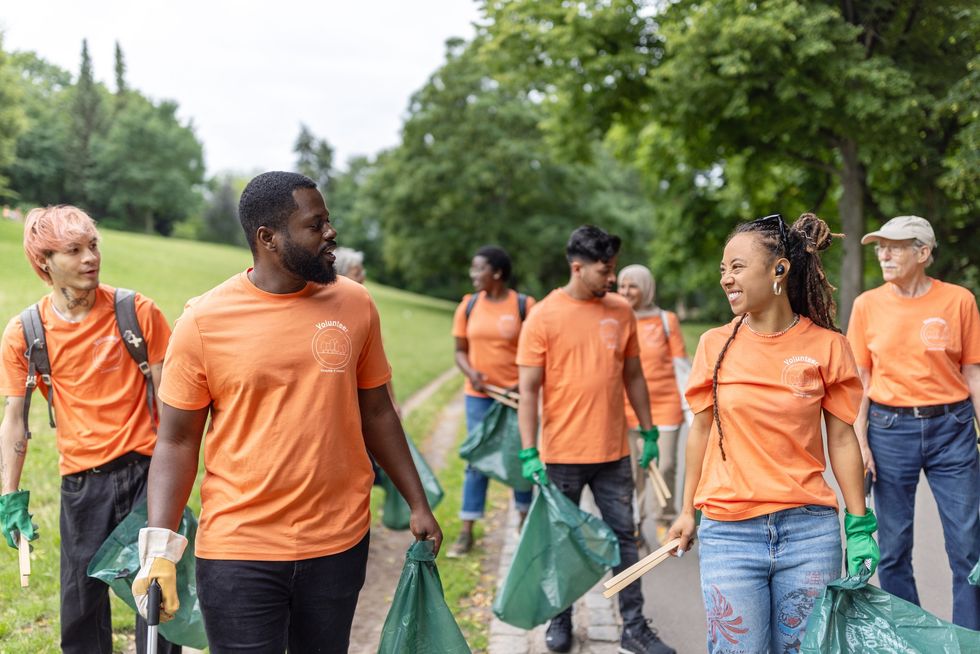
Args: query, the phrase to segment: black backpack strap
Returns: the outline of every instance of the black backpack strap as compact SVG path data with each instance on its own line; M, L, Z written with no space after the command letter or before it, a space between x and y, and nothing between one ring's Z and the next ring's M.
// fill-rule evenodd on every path
M479 292L472 294L466 307L465 311L465 315L467 322L471 314L479 296Z
M54 391L51 381L51 369L46 342L43 324L41 320L38 303L23 310L20 316L25 341L27 349L24 354L28 361L28 372L25 387L25 394L23 408L23 418L25 439L30 439L29 416L32 395L37 386L38 375L48 389L47 398L50 427L56 428L53 411L53 397Z
M151 419L151 425L155 433L158 420L155 389L148 361L148 349L136 315L135 300L135 292L129 289L117 288L114 295L114 304L117 326L123 342L132 359L136 362L146 382L146 398L147 406Z
M522 293L518 293L518 310L520 319L522 322L526 319L527 311L527 296Z

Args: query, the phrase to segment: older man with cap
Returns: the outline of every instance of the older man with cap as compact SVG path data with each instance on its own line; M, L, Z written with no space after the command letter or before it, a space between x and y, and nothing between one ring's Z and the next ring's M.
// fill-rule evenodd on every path
M912 555L915 491L923 469L940 511L946 550L953 576L953 622L973 630L980 629L980 588L967 583L968 574L980 555L980 462L973 419L980 410L980 321L976 299L968 289L929 277L926 273L937 244L931 223L918 216L899 216L862 238L862 245L873 242L885 284L860 295L855 301L847 335L866 391L855 427L868 470L873 474L881 556L878 572L882 589L918 605L919 600L912 569Z

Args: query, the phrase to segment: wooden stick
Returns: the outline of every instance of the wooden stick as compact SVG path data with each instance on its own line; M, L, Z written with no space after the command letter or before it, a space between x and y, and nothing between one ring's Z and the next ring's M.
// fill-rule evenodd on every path
M518 409L518 403L507 396L501 395L493 391L488 388L487 393L492 399L506 406L510 407L514 409Z
M485 384L484 387L490 392L503 396L516 402L519 401L519 393L515 391L509 390L495 385Z
M670 553L680 544L680 538L675 538L628 568L604 583L605 590L602 596L609 598L617 593L637 579L670 557Z
M653 472L654 466L649 466L647 472L650 486L652 487L654 495L661 509L666 508L667 504L667 500L664 496L661 488L658 483L657 483Z
M659 486L663 495L667 499L672 499L672 494L656 464L649 466L651 476L654 480L654 483Z
M29 577L31 573L30 552L30 547L28 539L24 534L20 533L18 543L21 588L29 586Z

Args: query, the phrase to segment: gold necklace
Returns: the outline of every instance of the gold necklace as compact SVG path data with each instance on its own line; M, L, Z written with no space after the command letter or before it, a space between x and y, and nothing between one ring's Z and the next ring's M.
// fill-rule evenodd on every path
M784 334L798 324L800 316L794 313L794 317L791 323L785 328L777 332L771 333L764 333L754 330L746 319L745 323L747 328L755 335L766 338L774 338Z

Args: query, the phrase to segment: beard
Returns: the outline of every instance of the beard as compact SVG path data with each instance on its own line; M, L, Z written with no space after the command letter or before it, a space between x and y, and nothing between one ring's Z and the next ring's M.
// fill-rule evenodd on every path
M283 266L290 272L299 276L306 281L324 285L328 285L336 281L337 274L333 263L327 261L320 255L311 255L305 250L294 245L292 241L287 237L283 243L281 259Z

